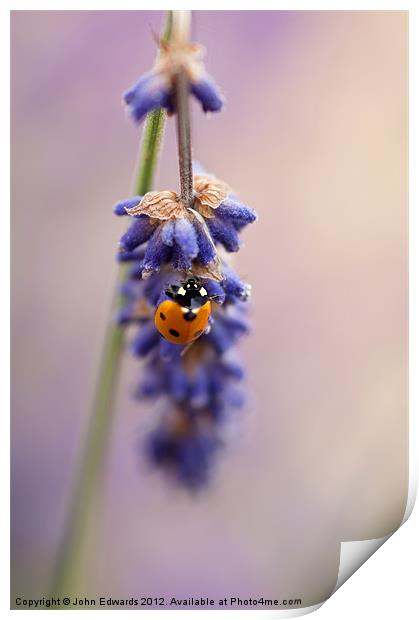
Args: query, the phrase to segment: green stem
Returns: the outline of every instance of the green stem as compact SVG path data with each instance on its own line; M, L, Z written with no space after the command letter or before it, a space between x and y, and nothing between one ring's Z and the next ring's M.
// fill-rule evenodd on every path
M58 556L53 579L52 594L57 597L70 596L76 593L88 536L103 485L103 477L106 454L112 424L113 408L123 346L123 330L113 322L114 313L123 306L124 300L119 292L120 286L126 275L126 265L121 265L118 273L116 293L112 306L111 320L106 334L98 377L93 401L89 427L72 500L72 504ZM160 108L149 114L146 120L138 161L134 189L135 194L143 195L152 189L165 125L166 113ZM171 35L172 17L169 11L162 39L169 40Z
M154 176L163 136L163 128L165 123L166 115L165 111L160 108L150 113L147 118L144 132L142 145L139 156L138 173L134 185L134 192L139 195L143 195L152 189L154 180Z

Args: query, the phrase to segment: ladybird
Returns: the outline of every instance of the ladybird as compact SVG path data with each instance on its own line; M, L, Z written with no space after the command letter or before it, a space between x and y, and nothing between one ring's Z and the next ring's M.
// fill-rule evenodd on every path
M206 289L195 279L191 278L179 285L173 285L164 292L170 298L160 303L155 314L155 325L160 334L167 340L173 343L184 345L188 344L200 337L202 333L206 330L211 312L211 301Z

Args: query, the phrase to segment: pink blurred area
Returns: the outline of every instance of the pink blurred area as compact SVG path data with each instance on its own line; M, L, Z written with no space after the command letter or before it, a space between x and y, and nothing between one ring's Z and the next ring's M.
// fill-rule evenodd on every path
M221 86L228 102L224 112L206 118L193 103L194 155L258 211L259 221L245 232L245 245L234 265L253 286L252 309L253 332L241 350L249 368L250 406L241 430L221 459L212 487L197 499L167 487L159 476L144 467L137 443L152 423L153 411L129 397L142 368L127 355L123 368L107 470L106 506L89 551L83 594L109 593L119 597L174 595L301 596L308 606L330 594L336 581L340 541L381 537L398 527L404 513L407 484L407 13L394 11L242 12L196 11L193 33L207 48L206 67ZM151 66L156 52L152 32L160 29L162 12L94 11L18 11L12 13L12 310L13 314L12 523L13 591L27 595L45 594L67 505L69 491L86 425L88 408L115 278L114 254L124 223L111 216L113 202L129 195L140 132L124 114L120 94ZM173 121L169 121L157 183L160 189L177 189L177 170Z

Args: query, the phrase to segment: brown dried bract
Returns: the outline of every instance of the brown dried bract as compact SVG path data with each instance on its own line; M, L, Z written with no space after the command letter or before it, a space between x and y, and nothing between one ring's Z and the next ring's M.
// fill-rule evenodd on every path
M180 71L184 70L191 81L198 81L204 70L201 60L205 53L205 48L197 43L189 43L182 41L161 41L160 46L160 54L155 65L155 70L168 85L172 84L173 80Z
M219 207L221 203L225 200L229 192L228 186L224 183L213 177L202 175L196 175L194 178L194 189L196 194L195 201L195 207L204 217L209 218L215 217L214 216L213 210Z
M173 218L178 218L184 216L185 212L185 208L177 193L172 191L163 191L159 192L150 192L145 195L139 204L131 208L127 208L126 211L130 216L145 215L158 220L167 220Z
M211 279L220 282L224 280L224 277L221 270L221 261L217 256L213 261L206 266L196 262L193 262L191 271L193 275L197 277Z

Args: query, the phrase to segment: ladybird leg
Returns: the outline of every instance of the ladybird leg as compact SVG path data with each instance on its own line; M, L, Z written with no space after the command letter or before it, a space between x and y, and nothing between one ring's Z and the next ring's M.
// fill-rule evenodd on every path
M212 326L214 323L214 319L211 314L208 318L208 322L203 332L203 334L207 335L208 334L210 333Z
M179 286L175 285L172 284L171 287L165 290L165 294L169 297L173 299L176 295L179 288Z

